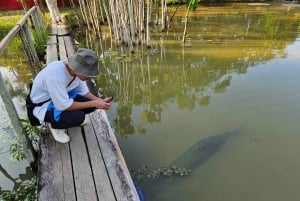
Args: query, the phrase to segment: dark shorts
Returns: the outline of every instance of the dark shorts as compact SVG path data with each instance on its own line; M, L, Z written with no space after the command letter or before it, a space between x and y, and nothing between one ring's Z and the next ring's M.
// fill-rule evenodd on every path
M60 119L58 122L54 120L54 114L53 109L50 110L46 112L45 118L44 121L47 122L51 123L52 128L59 129L67 129L67 128L79 126L85 119L85 115L95 111L96 108L86 108L86 109L70 111L65 111L60 114ZM77 95L74 99L74 101L81 102L86 102L91 100L81 95Z

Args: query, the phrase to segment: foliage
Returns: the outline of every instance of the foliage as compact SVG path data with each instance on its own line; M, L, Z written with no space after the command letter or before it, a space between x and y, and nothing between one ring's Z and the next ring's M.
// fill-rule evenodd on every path
M0 201L14 201L18 200L27 201L32 201L36 200L37 182L36 177L34 177L30 180L24 181L15 191L9 192L11 191L6 191L1 194L0 197Z
M28 119L21 119L21 121L23 125L23 131L26 138L30 143L30 147L32 147L32 151L37 152L38 150L38 145L39 141L42 131L42 130L35 126L32 126L29 121Z
M45 45L47 41L48 37L48 33L47 29L43 29L45 30L41 30L41 32L38 32L35 30L32 31L34 38L34 46L38 56L40 60L43 60L45 53Z
M16 15L12 16L0 16L0 39L4 38L5 34L6 36L8 32L14 27L18 20L20 20L22 16L20 15Z
M11 191L5 191L1 193L0 197L0 201L14 201L18 200L27 201L32 201L36 200L36 196L37 184L36 177L35 177L30 180L23 181L19 187L15 190ZM38 148L38 144L39 138L41 134L41 130L38 128L30 125L29 121L26 119L21 119L22 123L23 123L24 133L33 151L37 152ZM16 139L15 135L10 134L11 138L10 145L9 149L11 157L11 161L16 162L16 161L20 161L26 159L26 155L23 148ZM3 137L5 135L2 135L2 139Z
M9 150L10 154L11 162L15 162L20 161L26 159L26 154L23 148L18 141L14 129L9 126L5 128L1 128L5 131L6 134L0 134L0 140L5 141L9 144L9 147L5 148L2 147L0 151L2 152L0 153L8 152ZM29 146L34 153L38 153L38 145L40 136L42 132L39 128L30 125L29 121L26 119L20 119L23 124L23 131L28 143L29 143Z
M14 162L19 161L26 159L26 154L23 149L21 145L17 142L15 142L11 144L10 147L11 160Z
M26 155L24 151L18 141L16 136L15 131L11 126L7 126L7 127L1 129L6 133L1 133L0 138L1 141L7 143L5 144L10 144L6 147L2 147L1 150L2 153L6 152L10 152L10 157L13 162L24 160L26 157Z
M26 138L28 143L30 143L29 146L33 152L37 152L38 148L38 143L39 137L41 132L37 127L31 126L28 120L22 119L21 122L22 120L24 130L24 134ZM11 143L10 148L11 159L13 162L20 161L26 159L26 155L23 148L19 143L19 142L16 141Z
M186 176L190 174L191 172L191 170L187 170L186 168L174 167L176 166L168 167L164 167L158 168L152 171L153 172L148 172L148 168L147 166L143 166L143 167L139 169L136 171L130 171L132 177L138 180L140 180L144 178L156 179L163 176L164 177L169 177L171 178L175 176Z
M201 1L199 0L189 0L185 1L187 2L188 9L190 9L194 11L195 11L197 7L199 2Z

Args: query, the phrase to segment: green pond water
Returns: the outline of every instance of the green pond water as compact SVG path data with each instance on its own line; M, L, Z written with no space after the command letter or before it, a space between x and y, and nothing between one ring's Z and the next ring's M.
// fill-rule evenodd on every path
M300 106L300 8L277 5L264 6L231 4L223 7L210 7L202 6L190 14L186 42L184 46L181 41L184 24L184 7L180 8L172 21L169 31L162 33L158 29L152 28L152 49L140 48L132 58L120 53L105 51L102 56L101 75L95 79L97 87L103 95L114 95L113 108L107 113L118 140L129 169L135 172L147 165L148 172L164 167L178 166L192 170L188 176L159 177L158 179L133 178L138 182L146 201L220 201L267 201L297 200L299 196L300 175L299 146L300 136L299 132ZM1 167L0 184L2 190L14 188L14 183L4 172L22 181L23 176L32 177L26 162L11 164L8 160L7 153L0 154ZM1 69L1 72L7 71L6 75L18 75L18 80L9 79L16 104L20 106L18 110L24 115L23 99L26 95L15 92L19 85L24 86L29 76L17 71ZM1 132L10 135L5 109L1 105ZM87 46L79 31L75 31L75 37L81 46ZM100 50L94 43L92 48ZM104 47L108 49L109 40ZM1 143L0 147L8 144Z

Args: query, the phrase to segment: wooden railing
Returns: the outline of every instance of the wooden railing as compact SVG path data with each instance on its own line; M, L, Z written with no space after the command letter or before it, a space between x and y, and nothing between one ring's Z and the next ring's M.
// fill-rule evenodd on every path
M0 57L4 52L5 50L11 42L14 37L19 36L21 40L23 48L29 63L31 72L33 77L42 69L41 64L34 46L34 40L32 34L31 28L34 28L37 33L37 37L42 37L42 33L46 27L43 21L41 13L38 7L34 6L25 14L22 18L9 32L0 42ZM15 130L19 137L19 141L23 147L27 156L27 160L30 162L34 162L34 155L31 148L30 144L23 133L23 127L16 109L13 103L10 95L2 78L1 71L0 73L0 94L6 109L11 122Z
M7 47L15 36L19 35L20 38L22 42L23 48L28 60L33 77L42 69L41 64L34 46L34 40L32 34L31 28L32 28L37 32L36 37L42 37L43 30L45 30L45 24L42 17L39 7L35 6L28 10L28 11L22 18L9 32L0 42L0 54L2 54Z

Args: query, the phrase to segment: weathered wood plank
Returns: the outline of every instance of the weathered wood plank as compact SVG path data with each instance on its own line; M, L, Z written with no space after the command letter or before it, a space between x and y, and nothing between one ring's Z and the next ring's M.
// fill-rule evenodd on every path
M137 193L126 164L120 149L118 143L110 126L105 111L101 110L97 110L90 114L91 118L97 138L101 148L102 155L108 171L111 182L112 183L116 198L119 201L138 201L140 200Z
M95 190L93 175L91 169L87 152L85 144L83 137L81 133L81 128L79 127L69 128L68 131L71 139L70 144L70 148L73 167L75 186L77 198L77 200L82 201L88 200L91 201L95 201L97 200L96 189Z
M63 37L58 37L59 53L59 60L63 61L67 61L67 54L65 46L65 42Z
M63 36L65 43L66 50L67 54L67 56L69 56L73 55L76 51L76 46L74 40L71 36Z
M76 197L74 185L73 172L72 166L71 162L70 149L68 144L63 144L58 151L60 153L61 153L62 166L62 170L64 185L64 200L67 201L76 201Z
M50 24L48 27L48 32L50 36L57 36L58 35L58 31L57 26L56 24Z
M56 143L50 135L46 133L41 139L40 146L39 162L38 169L38 177L43 179L39 179L38 186L38 200L43 201L48 200L55 201L59 201L64 200L63 181L62 171L61 156L58 150L60 145Z
M48 41L47 43L46 58L46 62L49 63L53 61L54 61L58 60L58 56L57 43L57 37L55 36L50 36Z
M57 34L58 36L62 36L69 35L70 34L70 30L69 30L68 26L63 23L59 25L57 25Z
M116 200L111 185L106 169L105 165L103 161L102 154L94 132L92 124L88 123L84 128L84 131L88 150L90 158L92 170L93 172L98 198L99 200L108 201L114 201ZM85 118L89 118L88 114Z

